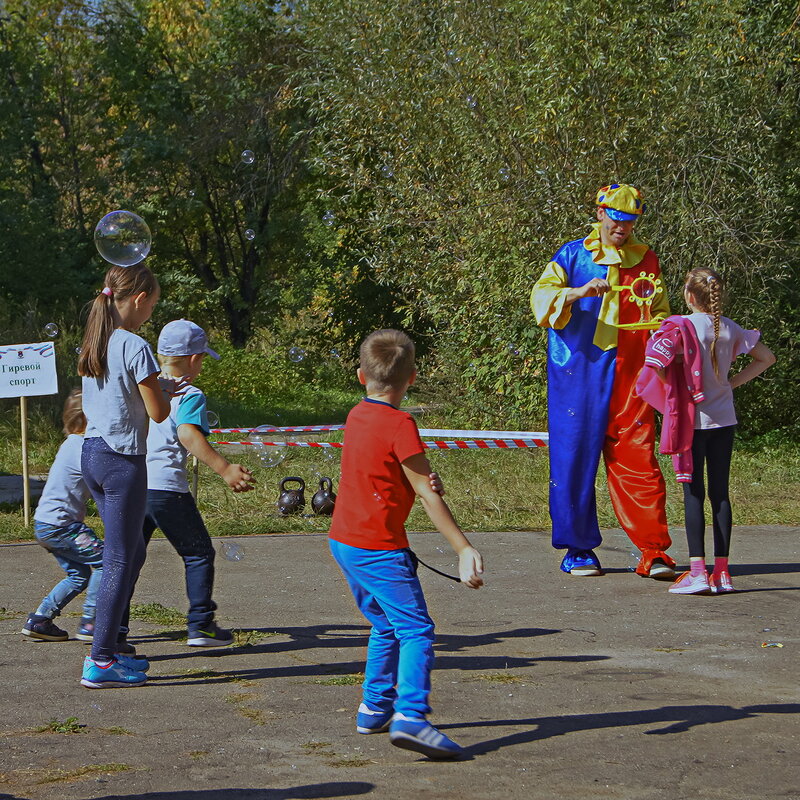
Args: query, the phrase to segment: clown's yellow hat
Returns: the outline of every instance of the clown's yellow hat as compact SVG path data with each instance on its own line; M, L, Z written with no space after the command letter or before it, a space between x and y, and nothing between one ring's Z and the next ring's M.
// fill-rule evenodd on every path
M596 200L596 205L605 209L609 217L617 221L629 221L636 220L645 212L645 204L640 191L632 185L615 183L600 188L597 193Z

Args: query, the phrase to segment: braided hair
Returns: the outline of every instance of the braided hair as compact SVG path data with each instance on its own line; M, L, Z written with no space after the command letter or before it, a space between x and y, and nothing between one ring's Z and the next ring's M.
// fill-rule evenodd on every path
M720 331L720 320L722 313L724 283L721 275L711 268L702 267L691 270L687 275L684 288L692 295L695 304L701 311L711 314L713 319L714 336L710 350L711 360L715 373L719 377L716 346Z

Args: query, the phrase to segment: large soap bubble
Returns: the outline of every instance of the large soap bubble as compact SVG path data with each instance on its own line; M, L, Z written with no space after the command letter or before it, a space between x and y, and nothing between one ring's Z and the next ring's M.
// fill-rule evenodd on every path
M112 264L126 267L139 263L149 254L152 239L150 229L141 217L129 211L117 210L105 215L96 226L94 233L95 244L102 258Z

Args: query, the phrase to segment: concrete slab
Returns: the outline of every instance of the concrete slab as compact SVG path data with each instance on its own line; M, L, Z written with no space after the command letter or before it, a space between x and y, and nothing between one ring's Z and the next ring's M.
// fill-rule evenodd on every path
M487 587L477 593L422 570L420 574L438 630L432 721L469 750L465 762L437 764L391 746L386 735L360 736L353 729L368 631L327 551L325 537L313 534L242 538L246 557L238 563L218 559L217 595L220 623L250 631L250 645L218 650L191 649L175 638L181 631L134 622L133 641L152 660L151 681L137 689L93 691L79 686L80 665L87 648L79 642L35 643L18 634L25 617L61 574L54 560L35 544L0 546L0 674L4 693L0 729L0 798L142 798L146 800L292 800L296 798L480 798L619 798L624 800L800 798L797 594L800 587L799 528L736 528L732 572L739 594L705 597L668 595L667 585L632 575L629 543L621 531L607 531L600 553L608 574L601 578L573 578L557 571L558 558L544 533L491 533L471 535L487 559ZM182 564L165 541L153 542L135 600L185 609ZM454 563L438 535L411 535L412 547L429 563L447 569ZM73 717L84 727L74 734L37 732L35 728ZM73 616L59 619L74 634L81 607L76 599ZM686 560L682 533L676 530L675 556Z

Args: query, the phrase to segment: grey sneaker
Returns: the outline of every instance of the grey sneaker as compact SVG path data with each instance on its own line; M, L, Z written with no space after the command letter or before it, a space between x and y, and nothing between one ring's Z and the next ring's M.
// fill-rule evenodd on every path
M227 646L233 643L234 637L231 631L219 627L216 623L212 621L202 629L189 629L187 644L190 646L209 647Z

